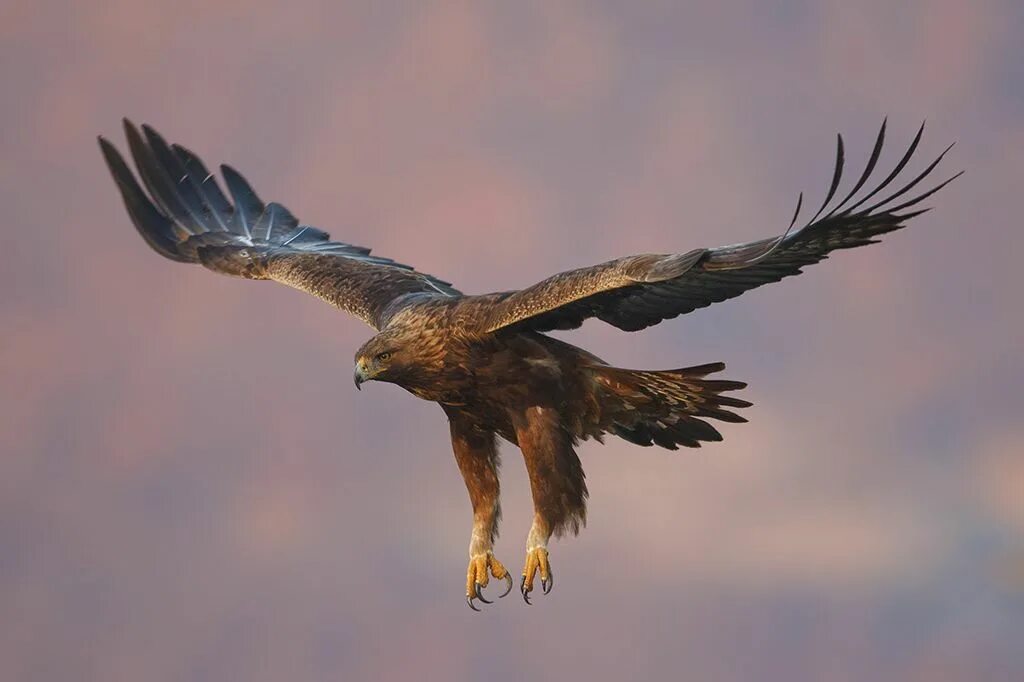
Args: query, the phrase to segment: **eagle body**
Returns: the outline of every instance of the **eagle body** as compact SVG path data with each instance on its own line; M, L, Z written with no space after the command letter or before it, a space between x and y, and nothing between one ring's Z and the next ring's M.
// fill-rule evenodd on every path
M356 351L354 377L357 388L370 380L393 382L420 398L438 403L448 418L454 455L468 490L474 514L466 579L466 601L475 611L491 576L512 586L512 576L492 552L500 516L498 439L519 447L526 463L535 508L519 590L528 604L537 575L546 595L554 584L547 543L552 536L578 532L586 521L587 486L575 446L582 440L613 435L642 446L694 447L723 438L710 422L746 422L736 411L751 404L730 394L746 384L709 377L725 368L720 362L663 371L614 368L589 352L547 335L548 331L574 329L591 317L626 331L636 331L790 276L840 250L871 244L925 210L913 208L957 176L906 198L934 169L949 148L916 176L892 191L921 141L923 125L887 177L865 190L882 153L886 127L884 122L864 170L845 195L833 202L841 183L845 155L842 137L838 137L836 170L823 204L803 226L794 231L803 196L788 228L781 236L716 248L699 248L680 253L635 255L555 275L521 290L467 296L447 282L373 253L367 248L333 240L324 230L300 223L281 203L264 203L242 175L229 166L219 168L227 194L197 155L181 145L167 143L154 129L125 121L125 131L138 179L112 144L100 137L100 147L136 230L155 251L173 261L200 264L218 273L255 280L272 280L307 292L363 320L378 332Z

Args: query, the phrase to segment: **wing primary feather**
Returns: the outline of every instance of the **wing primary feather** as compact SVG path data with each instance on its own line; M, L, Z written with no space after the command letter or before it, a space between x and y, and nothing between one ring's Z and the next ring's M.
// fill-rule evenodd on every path
M842 135L838 133L837 141L836 164L830 188L821 206L811 219L808 221L808 225L813 223L824 210L835 194L841 181L844 164L844 145Z
M224 164L220 168L226 185L234 200L235 208L235 216L238 220L242 230L246 237L251 239L253 235L253 227L265 210L265 205L243 176L231 166Z
M166 148L166 143L147 126L142 125L142 135L132 125L129 141L138 168L145 181L148 177L148 185L155 201L165 207L166 211L182 229L191 234L200 234L209 231L201 217L202 209L182 184L186 177L186 173L177 160Z
M176 202L172 192L166 192L161 185L170 181L159 176L156 164L153 160L151 151L136 127L129 119L125 118L123 122L125 134L129 145L129 149L143 183L147 189L155 204L163 213L176 219L187 232L187 226L186 211Z
M787 229L787 233L795 225L800 212L802 206L803 196L803 191L798 196L798 201L791 222Z
M178 157L189 176L191 182L196 191L201 195L205 204L209 209L220 230L230 232L229 224L233 210L232 206L221 190L213 175L198 156L186 148L178 144L172 144L171 148Z
M846 196L839 202L837 206L829 215L830 217L855 196L857 192L861 189L873 171L879 159L884 143L887 121L887 117L884 118L876 139L873 149L866 166L860 177L854 186Z
M932 189L923 194L896 206L885 209L889 213L895 213L904 209L915 205L926 199L956 179L963 175L965 171L960 171ZM905 220L925 212L930 209L923 210L901 216L901 219Z
M276 226L286 234L295 228L298 222L288 209L276 202L272 202L267 205L265 210L252 229L252 238L259 241L271 242L271 237Z
M843 211L841 215L848 215L865 203L888 185L904 168L916 150L921 140L925 126L923 121L911 144L897 165L883 181L874 189L854 204Z
M120 192L130 218L139 233L152 248L165 257L180 262L189 262L188 258L179 252L173 230L173 223L149 200L117 149L103 137L99 137L98 141L108 167Z
M882 200L863 210L867 213L870 213L901 196L917 185L920 181L927 177L942 160L946 153L955 146L955 142L947 147L930 165L910 182L899 190ZM888 212L892 209L886 209Z
M195 227L200 231L214 231L207 220L207 216L212 214L212 210L207 206L202 196L195 188L190 180L189 175L179 157L172 152L169 146L162 136L149 125L143 124L142 129L154 158L168 178L175 180L170 186Z

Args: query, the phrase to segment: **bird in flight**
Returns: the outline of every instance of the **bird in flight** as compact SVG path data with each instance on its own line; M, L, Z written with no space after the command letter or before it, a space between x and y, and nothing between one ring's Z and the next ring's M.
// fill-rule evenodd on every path
M500 516L498 437L519 447L526 462L534 507L519 590L528 604L538 576L544 595L554 586L548 546L551 537L578 531L585 523L588 492L582 467L574 448L579 441L611 434L641 446L694 447L723 437L709 421L746 422L734 411L752 404L730 394L746 384L710 377L725 368L723 362L658 371L614 368L592 354L544 333L579 327L587 318L596 318L625 331L636 331L798 273L837 250L868 245L927 210L917 206L960 174L924 191L912 192L933 171L949 148L911 180L885 191L903 172L922 139L923 125L895 167L880 182L868 184L879 160L887 130L884 121L865 168L849 191L829 209L841 184L845 148L839 135L835 171L824 203L800 229L795 229L803 195L783 236L716 248L698 248L682 253L634 255L554 275L525 289L479 295L465 295L445 281L351 244L332 240L325 231L299 222L281 203L264 203L241 174L224 164L220 168L227 195L198 156L179 144L169 144L153 128L124 121L128 145L144 190L115 147L100 136L99 145L131 219L143 239L162 256L175 261L200 264L217 273L257 280L273 280L309 293L363 320L377 332L355 353L354 386L375 380L397 384L420 398L438 403L448 418L454 455L470 495L473 517L466 582L466 601L475 611L491 578L506 582L503 598L513 587L512 574L492 553Z

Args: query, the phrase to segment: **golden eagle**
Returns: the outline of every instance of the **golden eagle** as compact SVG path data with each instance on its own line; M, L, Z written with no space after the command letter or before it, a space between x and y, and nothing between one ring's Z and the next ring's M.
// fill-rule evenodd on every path
M586 318L596 318L625 331L635 331L801 272L803 267L825 259L831 251L869 245L927 209L913 208L957 176L910 198L903 198L933 171L947 150L903 187L876 197L902 173L921 141L923 125L893 170L870 191L862 191L878 163L886 132L884 121L865 169L848 193L826 212L840 185L844 163L843 139L838 137L837 163L825 202L803 227L794 231L802 198L785 235L747 243L675 254L639 254L556 275L522 290L465 296L447 282L354 245L332 240L324 230L301 224L282 204L264 203L241 174L224 164L220 168L227 195L201 160L184 146L169 144L149 126L138 129L126 119L124 132L145 192L115 147L101 137L100 147L136 229L152 248L170 260L201 264L214 271L244 278L274 280L307 292L362 319L378 332L355 353L355 387L371 380L393 382L421 398L439 403L448 417L455 457L466 483L474 512L465 595L473 610L491 576L507 582L503 597L512 589L512 576L491 552L500 519L497 436L520 447L527 465L534 507L520 589L528 604L538 572L544 594L554 585L547 546L550 537L583 527L588 493L581 464L574 447L579 440L611 434L641 446L694 447L723 437L707 420L745 422L734 410L751 404L728 394L746 384L707 377L725 368L722 362L657 372L614 368L590 353L543 333L579 327Z

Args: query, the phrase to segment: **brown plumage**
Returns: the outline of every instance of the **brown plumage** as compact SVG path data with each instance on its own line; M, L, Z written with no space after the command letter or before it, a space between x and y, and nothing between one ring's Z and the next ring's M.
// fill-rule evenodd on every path
M220 167L231 201L198 157L180 145L169 145L152 128L124 123L128 141L144 190L113 145L101 138L100 146L135 227L154 250L171 260L201 264L221 274L277 281L307 292L360 318L379 332L356 352L355 385L371 380L394 382L421 398L439 403L449 418L455 457L469 491L474 518L467 575L467 600L472 609L491 576L511 582L511 575L491 552L500 516L497 437L519 446L526 461L535 509L520 591L528 602L537 572L546 594L553 584L546 544L552 535L579 531L586 521L587 486L575 446L580 440L611 434L640 445L675 449L723 439L710 421L745 422L734 410L751 404L728 394L746 384L707 377L725 368L722 362L661 372L613 368L586 351L545 335L544 331L575 328L592 316L627 331L637 330L779 280L827 257L831 251L870 244L924 210L908 211L954 178L908 200L898 201L934 170L942 155L906 185L879 200L877 196L903 171L920 142L923 126L893 171L871 191L862 191L878 162L885 136L884 122L866 168L843 199L826 212L841 182L845 151L839 136L836 168L825 202L805 226L793 232L801 202L785 235L750 243L674 254L633 256L559 274L519 291L466 296L444 281L350 244L333 241L320 229L300 224L280 203L264 204L241 175L226 165Z

